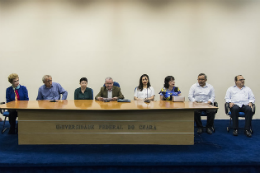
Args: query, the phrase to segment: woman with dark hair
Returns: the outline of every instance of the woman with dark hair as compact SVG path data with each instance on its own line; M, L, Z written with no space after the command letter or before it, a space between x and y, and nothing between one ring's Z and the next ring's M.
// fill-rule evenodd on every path
M172 76L167 76L164 81L164 89L163 87L159 93L160 95L160 100L172 100L172 96L180 96L181 94L181 92L178 87L175 86L175 78Z
M28 102L29 98L28 95L28 91L26 87L19 84L19 77L17 74L13 73L8 76L8 80L12 85L6 89L6 101L7 103L12 101L27 100ZM8 134L14 134L16 133L15 129L16 123L17 111L12 109L12 110L10 109L8 110L9 114L9 120L10 128Z
M93 100L93 91L92 89L87 87L88 83L88 81L86 77L82 77L80 80L80 86L82 87L77 88L74 93L74 100Z
M153 101L154 99L154 90L150 83L149 78L150 77L146 74L143 74L140 78L139 82L139 86L137 87L136 88L134 92L134 100L149 100Z

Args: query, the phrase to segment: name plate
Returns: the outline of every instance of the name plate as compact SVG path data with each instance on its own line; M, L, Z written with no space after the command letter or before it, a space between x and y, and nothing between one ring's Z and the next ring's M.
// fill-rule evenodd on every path
M128 125L120 124L112 124L114 125L106 124L101 124L97 125L91 124L84 124L80 125L74 124L68 124L62 125L58 124L57 126L56 124L56 130L125 130L136 130L134 129L143 130L157 130L156 125L146 124L140 125L126 124Z

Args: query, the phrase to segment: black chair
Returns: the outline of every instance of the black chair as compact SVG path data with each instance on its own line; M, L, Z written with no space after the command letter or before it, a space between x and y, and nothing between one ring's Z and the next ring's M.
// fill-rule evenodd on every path
M225 106L225 110L226 116L227 114L230 118L229 126L227 128L227 132L231 131L229 130L234 128L232 126L232 121L231 112L229 107L229 103L226 102L224 106ZM245 113L243 112L239 112L239 116L237 117L241 118L245 118ZM253 116L255 113L255 104L251 105L253 106L252 112L253 110ZM252 124L250 124L250 125L250 130L253 135ZM241 129L245 129L243 128L238 128Z
M4 120L3 127L1 131L2 135L8 128L6 127L5 129L5 125L7 117L9 118L9 112L7 110L3 109L1 109L0 112L5 118ZM5 102L1 102L0 104L5 104Z
M203 116L207 116L207 115L206 111L202 110L204 111L200 111L200 115ZM214 106L217 107L218 107L218 103L216 102L214 102ZM213 123L212 131L215 132L215 127ZM204 126L201 128L205 129L208 127ZM217 113L218 109L216 109L215 114ZM215 117L214 116L214 118L215 118ZM195 127L196 127L196 126L195 125Z

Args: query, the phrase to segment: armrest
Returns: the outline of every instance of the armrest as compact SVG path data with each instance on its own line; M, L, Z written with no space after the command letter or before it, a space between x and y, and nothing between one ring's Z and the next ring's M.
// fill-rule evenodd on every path
M253 109L252 107L253 116L255 113L255 109L256 111L255 104L252 104Z
M224 106L225 108L225 112L228 116L229 108L229 103L226 102Z

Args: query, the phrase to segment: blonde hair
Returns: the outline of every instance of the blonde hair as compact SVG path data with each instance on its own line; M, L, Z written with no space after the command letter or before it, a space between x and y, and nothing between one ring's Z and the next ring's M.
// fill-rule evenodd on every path
M8 76L8 80L12 85L13 80L20 77L17 75L19 74L13 73Z
M45 79L51 77L52 79L52 76L50 75L44 75L42 79L43 83L45 82Z

